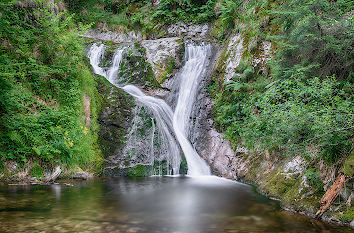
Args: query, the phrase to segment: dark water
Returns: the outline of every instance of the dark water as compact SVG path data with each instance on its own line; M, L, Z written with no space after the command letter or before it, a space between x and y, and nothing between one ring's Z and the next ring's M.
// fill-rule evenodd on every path
M161 232L165 233L174 232L184 232L188 233L203 232L352 232L349 228L331 225L289 212L281 210L279 203L256 193L251 186L222 179L212 178L164 177L148 177L150 178L134 179L121 178L115 179L99 179L82 182L74 182L72 187L62 183L48 186L32 185L15 186L6 184L0 185L0 232Z

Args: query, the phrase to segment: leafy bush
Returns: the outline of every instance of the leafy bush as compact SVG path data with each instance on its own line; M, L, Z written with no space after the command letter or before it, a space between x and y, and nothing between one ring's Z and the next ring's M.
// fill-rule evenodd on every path
M301 75L284 81L274 82L268 85L263 93L250 95L249 90L254 88L251 84L235 82L229 84L224 92L217 95L216 110L216 121L225 130L226 134L233 142L239 143L241 138L248 147L255 148L256 144L258 148L282 150L290 154L306 152L308 144L314 144L318 146L320 151L319 155L327 162L334 162L349 152L351 147L350 138L352 134L353 117L354 111L353 104L344 91L339 91L340 83L333 77L321 81L317 78L307 80L303 80Z
M282 24L283 33L276 38L281 47L277 55L277 60L274 67L277 76L284 78L288 78L295 74L300 70L308 77L312 76L323 77L334 75L340 79L351 78L353 82L353 76L352 72L354 68L353 53L353 47L354 43L352 37L354 32L353 19L350 15L350 1L327 1L317 0L313 1L305 0L291 0L272 13L277 17L273 22Z
M148 34L154 32L154 26L166 23L175 23L179 21L199 23L210 22L215 18L214 11L215 0L185 0L181 1L173 0L161 0L157 7L152 5L151 1L140 1L110 0L101 0L97 1L91 0L87 1L65 0L70 11L75 14L76 21L85 23L86 24L91 24L95 27L108 28L112 30L122 30L122 28L132 30L140 30L144 34Z
M314 188L316 192L323 193L324 193L324 185L320 178L320 174L318 170L319 169L315 169L311 168L309 169L308 169L304 175L307 179L312 187Z
M242 3L242 1L227 0L223 0L221 3L220 9L219 11L221 20L223 25L225 29L231 29L235 26L235 22L238 16L238 10L240 10L240 7Z
M77 30L70 15L63 11L55 11L56 7L46 2L37 0L29 7L12 1L0 3L1 14L0 21L1 52L0 59L0 134L1 138L0 145L1 160L12 159L25 162L29 159L38 160L51 164L55 163L78 164L86 165L100 161L99 153L95 148L97 126L96 122L97 114L97 104L94 98L97 92L94 80L84 61L82 42L79 34L86 29L82 27ZM84 94L91 98L91 127L87 129L84 119L84 107L83 98Z

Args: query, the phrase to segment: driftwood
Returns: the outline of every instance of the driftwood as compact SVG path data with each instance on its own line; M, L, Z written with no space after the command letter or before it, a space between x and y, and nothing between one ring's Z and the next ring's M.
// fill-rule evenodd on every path
M60 174L61 172L60 166L57 166L50 176L46 178L46 181L47 183L54 182Z
M346 178L344 174L342 173L340 173L337 178L333 185L327 191L321 199L320 202L321 206L319 210L317 211L316 216L318 218L322 216L323 214L328 208L336 198L339 194L343 188L345 184Z

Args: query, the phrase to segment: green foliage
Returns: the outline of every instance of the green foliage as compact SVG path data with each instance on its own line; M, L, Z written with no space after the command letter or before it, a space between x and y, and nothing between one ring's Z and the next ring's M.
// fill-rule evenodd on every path
M349 209L339 216L339 219L344 222L349 223L352 221L353 221L354 217L354 208L353 204L350 208L349 206Z
M351 129L354 111L353 104L344 91L339 91L340 83L333 77L321 81L317 78L302 81L301 76L284 81L274 82L267 85L262 93L257 94L257 86L253 83L232 82L226 85L225 91L216 95L216 121L225 131L227 136L235 143L239 143L242 138L249 148L256 148L282 150L289 154L296 154L306 152L308 144L316 144L319 150L319 156L329 163L333 163L343 156L347 156L351 147L350 138L352 134Z
M236 20L238 15L238 10L240 10L240 7L242 3L242 1L227 0L223 0L221 3L221 5L219 10L220 14L220 18L224 28L227 29L232 29L235 25Z
M186 159L184 155L181 156L182 160L180 166L180 168L179 173L185 175L187 174L188 169L188 165Z
M44 168L37 163L35 163L32 165L31 172L31 176L34 177L39 178L43 176Z
M281 5L267 1L250 1L242 6L243 10L242 18L232 14L238 23L243 22L240 31L243 38L243 45L246 50L232 80L226 84L221 81L223 74L216 78L211 89L216 101L215 108L215 121L218 127L235 146L241 144L251 149L262 150L266 149L280 151L289 155L301 155L306 158L316 155L315 159L322 159L327 163L334 163L341 161L348 156L352 146L354 108L353 103L353 93L351 89L353 78L350 72L353 68L352 51L352 41L349 35L352 34L352 19L349 15L350 7L346 1L329 2L325 1L295 1L290 0ZM261 57L262 51L262 44L260 38L265 38L268 32L273 32L279 36L268 37L272 40L276 55L268 64L255 64L251 62ZM271 18L266 15L272 12ZM227 5L236 3L223 3ZM277 28L282 27L281 32ZM228 8L229 13L232 9Z
M276 38L281 47L277 55L277 59L274 65L274 70L279 78L288 78L295 74L301 70L307 78L313 76L322 77L336 75L337 78L344 79L348 77L354 69L353 52L353 35L354 31L353 22L353 18L350 14L350 1L297 0L289 0L288 4L284 4L277 10L272 13L277 17L274 21L282 24L283 33Z
M128 176L141 177L143 177L151 175L151 171L152 167L151 166L137 165L136 166L129 168L128 169Z
M169 23L174 23L179 21L199 23L212 21L214 18L214 9L215 1L213 0L204 1L200 0L188 0L183 1L171 0L161 0L158 8L154 11L152 15L153 19L157 21L162 20Z
M312 187L315 188L316 192L323 193L324 193L324 188L323 190L324 185L320 178L320 174L318 170L319 169L315 169L309 168L304 175L307 179Z
M87 28L82 27L76 28L70 15L63 11L58 13L45 1L34 1L35 6L27 7L16 2L1 3L0 34L1 40L5 43L1 43L0 68L1 75L0 80L0 135L2 139L0 143L1 160L12 159L22 162L32 158L48 163L83 164L87 164L99 158L98 153L94 148L96 141L95 131L98 127L96 123L97 111L97 105L95 101L91 101L92 124L90 129L85 127L84 117L83 94L88 95L92 100L96 92L95 81L83 61L84 58L81 39L78 35Z
M214 11L215 0L185 0L181 1L177 0L161 0L158 6L153 6L151 2L146 0L140 1L112 0L90 0L86 1L82 0L65 0L70 11L75 13L75 18L78 22L82 22L86 24L91 24L95 27L107 27L113 30L123 30L127 29L132 30L140 30L143 35L146 34L152 33L156 30L155 26L166 23L174 23L179 21L199 23L208 22L212 21L215 18Z
M354 150L353 152L352 150L350 155L344 163L340 171L345 175L348 177L353 177L354 175Z

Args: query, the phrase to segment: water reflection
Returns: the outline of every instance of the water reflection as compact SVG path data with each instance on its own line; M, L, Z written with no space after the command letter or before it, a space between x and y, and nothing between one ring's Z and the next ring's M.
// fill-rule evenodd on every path
M326 224L306 217L281 210L278 203L254 192L250 186L228 180L212 177L191 178L187 177L148 177L150 178L131 179L125 178L92 180L80 182L75 182L73 187L67 186L63 180L61 184L44 186L34 185L16 186L0 185L0 232L35 232L39 231L54 232L182 232L190 233L209 232L353 232L348 228Z

